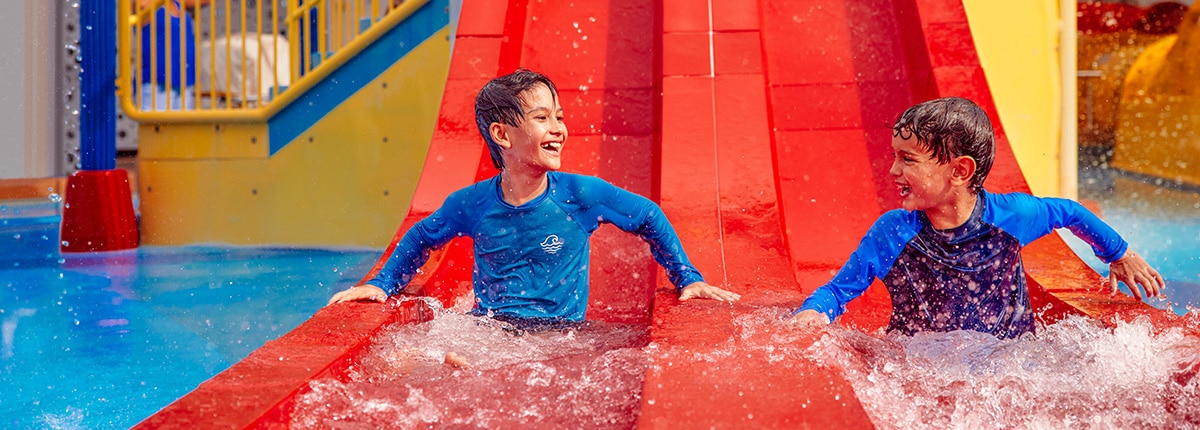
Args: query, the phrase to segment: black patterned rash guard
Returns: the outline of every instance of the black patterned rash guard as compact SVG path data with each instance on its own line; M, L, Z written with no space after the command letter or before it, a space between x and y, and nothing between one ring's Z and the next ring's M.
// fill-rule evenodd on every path
M1102 261L1110 263L1124 255L1128 245L1114 230L1077 202L1065 199L1035 197L1024 193L994 194L982 191L970 218L961 226L945 230L933 229L923 211L892 210L882 215L870 229L855 251L831 281L816 290L796 312L809 309L825 313L832 321L844 312L847 303L862 294L875 279L881 279L891 297L894 309L887 330L909 335L921 331L970 330L989 333L999 338L1011 338L1035 331L1032 311L1020 253L1022 247L1058 228L1066 228L1089 244Z

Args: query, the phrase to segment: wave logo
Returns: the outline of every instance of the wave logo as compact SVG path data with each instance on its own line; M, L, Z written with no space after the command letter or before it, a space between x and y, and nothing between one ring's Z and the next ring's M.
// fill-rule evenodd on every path
M548 254L556 254L562 247L564 243L558 236L552 234L540 243L541 248Z

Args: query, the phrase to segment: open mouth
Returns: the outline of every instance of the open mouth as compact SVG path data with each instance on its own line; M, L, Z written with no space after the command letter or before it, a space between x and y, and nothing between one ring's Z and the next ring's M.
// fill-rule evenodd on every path
M541 144L541 148L547 151L555 153L560 153L563 143L559 142L552 141L550 142L545 142Z
M899 187L900 196L903 197L907 197L910 193L911 195L911 187L907 186L908 185L897 184L898 189Z

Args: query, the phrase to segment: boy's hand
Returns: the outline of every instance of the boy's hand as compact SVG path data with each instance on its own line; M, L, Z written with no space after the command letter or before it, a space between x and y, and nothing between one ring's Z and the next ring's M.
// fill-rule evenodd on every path
M380 302L385 302L387 298L387 294L381 289L373 285L366 284L355 286L351 288L334 294L328 303L331 304L349 301L361 301L366 300Z
M711 285L704 282L695 282L685 287L680 294L680 300L687 300L693 298L705 298L728 302L733 302L740 299L740 295Z
M1145 292L1147 298L1160 297L1160 290L1165 287L1165 282L1159 273L1154 269L1138 254L1130 250L1119 259L1110 264L1110 273L1108 277L1108 283L1110 287L1110 294L1115 295L1118 291L1118 281L1124 282L1128 286L1135 298L1142 301L1142 297L1137 285L1141 285Z
M799 327L816 327L830 324L830 321L827 315L821 312L812 309L808 309L800 312L791 318L785 321L788 324Z

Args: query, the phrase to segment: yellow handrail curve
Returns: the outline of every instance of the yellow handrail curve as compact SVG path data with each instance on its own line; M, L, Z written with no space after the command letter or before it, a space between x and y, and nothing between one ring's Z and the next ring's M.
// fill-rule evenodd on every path
M117 93L123 110L130 118L143 122L178 123L229 122L265 122L371 44L389 30L429 2L429 0L406 0L397 6L389 0L366 0L371 4L370 26L360 33L357 25L352 26L351 40L347 43L326 43L330 25L342 25L345 16L330 17L320 11L337 9L326 5L346 6L344 2L337 0L306 0L299 6L287 8L285 26L298 30L287 32L291 51L289 69L291 85L263 104L251 107L238 107L155 110L142 110L140 104L135 102L133 85L143 82L156 84L154 75L149 78L134 76L133 60L143 61L140 51L133 53L133 38L140 37L140 27L148 24L152 33L157 25L154 12L174 0L152 0L144 7L134 7L133 1L118 1L118 13L125 25L118 31L118 58L128 60L118 61ZM314 68L310 50L303 49L299 40L302 35L319 41L321 59ZM179 13L180 19L198 20L199 4L190 9L181 5ZM157 66L156 38L151 38L150 59L152 70ZM308 19L317 12L319 24L314 34L309 34ZM166 73L169 81L172 68L169 43L167 47ZM376 13L385 6L375 1L386 1L386 11L380 20L375 21ZM230 70L225 70L225 84L233 88ZM247 65L243 64L242 89L246 88ZM241 33L244 56L246 34L244 18ZM225 54L226 68L230 67L231 56L227 45ZM215 69L216 53L211 51L208 59ZM200 102L198 75L194 101ZM258 28L261 32L262 13L259 9ZM245 14L244 0L233 0L241 2L243 19ZM254 79L261 79L261 63L258 72ZM228 37L230 24L227 20L225 33ZM197 48L197 62L206 61L201 59ZM279 89L277 79L271 88ZM187 10L192 11L195 16L189 18ZM299 70L305 64L310 70ZM187 67L178 67L181 72Z

